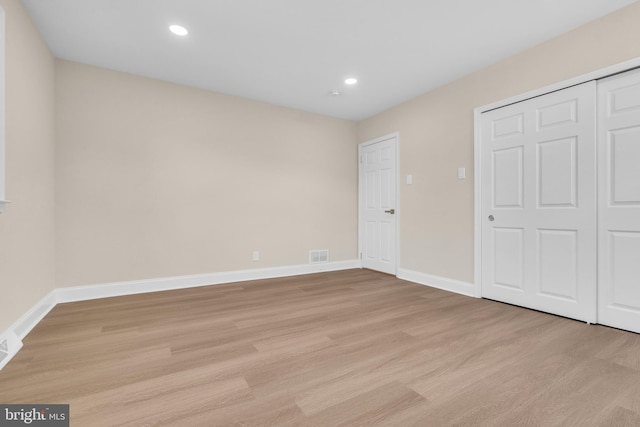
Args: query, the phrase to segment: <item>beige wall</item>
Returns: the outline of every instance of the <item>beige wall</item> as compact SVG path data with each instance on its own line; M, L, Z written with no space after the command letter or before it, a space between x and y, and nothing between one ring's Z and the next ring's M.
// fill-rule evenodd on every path
M19 0L0 0L0 6L5 10L6 63L6 195L12 202L0 216L0 334L8 328L50 291L54 288L54 138L54 60Z
M7 17L7 196L15 202L0 216L0 285L4 299L0 308L0 332L8 327L55 286L59 287L307 263L309 249L330 249L332 261L355 259L357 243L357 173L356 142L400 131L402 183L406 174L413 174L413 186L401 185L401 268L466 281L473 280L473 108L626 60L640 56L640 3L635 5L357 124L77 64L53 60L18 0L0 0ZM456 168L467 167L468 180L456 180ZM251 251L260 249L262 260L251 262Z
M400 164L401 184L407 174L413 174L413 186L401 185L400 197L401 229L400 268L469 282L473 281L473 115L474 108L640 56L640 2L550 41L361 122L358 128L358 140L362 142L396 131L400 132ZM466 167L468 179L457 180L457 167Z
M357 252L357 166L356 123L335 119L60 60L56 64L56 227L57 287L61 287L279 266L307 264L310 249L330 249L330 261L354 260ZM261 261L252 262L252 250L260 250Z

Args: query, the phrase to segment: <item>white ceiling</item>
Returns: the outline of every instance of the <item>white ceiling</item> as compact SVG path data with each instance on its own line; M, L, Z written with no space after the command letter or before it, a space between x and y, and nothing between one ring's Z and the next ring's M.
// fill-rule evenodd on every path
M361 120L634 2L636 0L23 0L38 28L56 57L322 114L354 120ZM185 26L191 32L185 39L168 32L168 26L175 23ZM359 78L359 84L347 88L343 80L351 75ZM335 98L328 93L335 88L344 94Z

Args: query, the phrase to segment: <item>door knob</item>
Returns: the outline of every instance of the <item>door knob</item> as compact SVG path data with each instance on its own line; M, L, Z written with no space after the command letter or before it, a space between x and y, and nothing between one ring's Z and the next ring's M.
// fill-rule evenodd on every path
M395 209L392 209L384 211L385 213L394 214L395 214Z
M493 215L489 215L488 217L489 221L494 221L495 217Z

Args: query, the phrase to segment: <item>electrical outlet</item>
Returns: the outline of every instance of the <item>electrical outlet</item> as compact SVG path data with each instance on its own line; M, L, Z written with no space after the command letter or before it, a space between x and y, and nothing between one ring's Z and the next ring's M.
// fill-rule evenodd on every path
M260 255L259 251L255 250L252 254L252 260L255 261L259 261L260 257Z

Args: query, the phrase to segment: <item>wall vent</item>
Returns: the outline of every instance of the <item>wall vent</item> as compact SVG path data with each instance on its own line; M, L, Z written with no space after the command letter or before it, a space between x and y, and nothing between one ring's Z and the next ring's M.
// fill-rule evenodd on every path
M329 257L328 250L313 250L309 251L309 263L311 264L326 263L329 261Z

